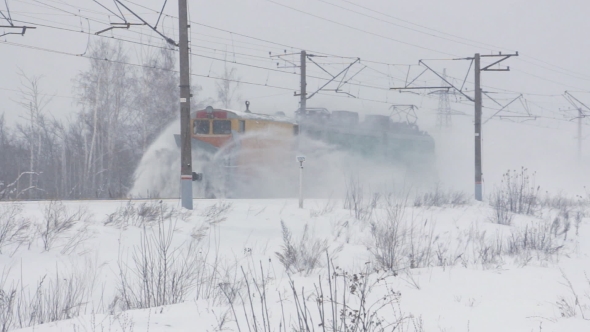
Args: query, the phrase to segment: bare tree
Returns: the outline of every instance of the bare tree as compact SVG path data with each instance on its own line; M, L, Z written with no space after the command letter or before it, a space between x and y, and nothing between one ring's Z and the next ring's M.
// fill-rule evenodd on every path
M84 122L82 138L84 145L84 171L81 191L85 196L106 197L121 196L127 189L127 184L125 180L133 171L135 158L120 158L132 156L126 155L123 151L133 155L137 152L132 151L129 142L125 140L125 133L129 131L128 120L133 97L132 89L135 84L135 74L132 68L124 64L128 60L121 43L111 43L101 40L90 47L91 62L90 68L86 71L79 74L74 83L78 94L78 103L82 108L79 114L79 121Z
M176 62L175 54L173 49L163 47L157 52L144 55L141 60L144 65L138 74L135 97L131 110L133 114L131 119L134 131L142 152L146 150L149 145L157 136L164 127L163 124L166 124L178 117L178 97L179 93L178 82L178 74L175 70Z
M217 100L223 107L227 109L231 108L234 102L239 102L240 96L236 94L239 89L241 85L241 78L237 74L237 68L233 67L229 68L226 61L225 63L223 76L222 74L221 79L216 82Z
M20 98L14 101L25 110L16 130L7 126L4 117L0 115L0 199L50 198L54 199L101 198L113 198L125 196L133 181L133 173L147 147L154 141L166 124L178 117L178 75L176 65L176 52L172 49L163 48L140 59L143 65L140 69L127 65L128 58L122 44L102 40L91 45L88 53L92 58L87 69L79 73L73 80L78 110L69 120L56 121L47 111L52 97L42 92L41 84L44 79L20 72L22 84ZM230 103L233 98L235 84L230 84L227 89ZM226 72L228 79L235 80L235 70ZM202 89L197 85L192 85L192 92L194 96ZM197 97L190 99L194 108L200 107Z
M29 180L28 187L23 190L28 192L28 198L34 198L39 189L37 176L40 172L41 156L44 146L48 141L43 139L44 133L47 133L44 112L53 97L41 93L41 76L29 76L22 71L18 72L21 79L21 99L17 102L26 112L21 117L26 123L18 128L27 143L29 151L29 159L28 176Z

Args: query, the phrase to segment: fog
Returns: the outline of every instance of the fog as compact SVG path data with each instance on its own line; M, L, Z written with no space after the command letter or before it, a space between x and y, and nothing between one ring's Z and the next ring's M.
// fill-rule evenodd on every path
M425 121L425 127L435 139L435 164L431 172L415 174L406 166L380 162L308 137L302 137L304 149L292 149L286 161L277 150L274 164L261 163L254 165L255 169L249 181L234 179L232 193L226 190L227 181L221 173L225 166L219 161L224 150L212 155L193 147L193 171L203 173L216 197L238 197L261 198L294 197L298 196L299 166L295 159L295 155L305 155L304 172L304 196L316 198L341 198L352 183L359 182L368 193L387 193L418 192L431 190L436 186L471 193L474 187L474 140L469 140L473 135L473 120L468 116L454 116L450 127L436 128L434 116ZM542 127L540 121L514 122L505 121L489 121L483 128L483 149L484 198L488 197L494 188L499 185L504 173L509 170L527 169L535 184L541 187L541 192L587 195L585 184L590 180L583 167L588 164L587 156L578 161L576 142L574 138L576 126L572 122L558 127ZM134 175L134 185L129 194L134 197L153 197L176 198L179 194L178 174L180 154L173 135L179 134L180 122L176 120L168 126L145 153ZM194 197L206 197L205 182L193 182ZM262 140L270 134L258 134Z
M340 149L327 143L301 135L300 150L295 146L291 149L286 150L282 147L297 142L296 138L286 138L276 149L268 148L263 152L268 156L264 161L245 164L233 162L228 168L225 159L235 160L251 151L239 150L235 152L229 152L222 149L212 154L196 147L192 149L193 171L203 174L203 181L193 182L193 196L198 198L209 197L272 198L284 198L297 196L299 191L299 164L296 160L296 156L304 155L307 159L304 163L304 195L309 198L342 198L348 186L360 183L368 192L379 193L389 193L412 189L413 186L426 186L434 183L434 174L414 174L405 167L393 165L366 158L352 152ZM170 124L149 148L144 155L134 175L134 185L129 194L134 197L149 197L178 198L180 187L177 171L180 166L180 153L173 136L179 133L180 124L178 120ZM271 132L250 134L248 138L255 137L262 140L277 137ZM232 170L236 172L234 176L229 175ZM239 177L240 172L248 175Z
M308 62L308 91L313 92L324 84L328 74L335 75L359 57L362 62L351 67L348 77L360 70L355 79L341 86L342 93L324 90L308 101L308 106L355 111L362 116L369 114L391 115L390 105L417 105L417 124L436 139L436 177L427 181L409 181L406 170L373 163L319 144L306 163L306 189L309 195L328 196L333 192L340 192L350 176L362 178L367 187L392 186L428 187L437 184L471 193L474 182L473 104L462 97L450 96L451 108L462 115L452 115L452 127L436 127L438 95L429 94L432 90L396 92L389 87L402 87L426 69L417 62L421 59L439 73L446 69L450 81L469 95L473 95L473 72L468 61L453 61L449 59L469 57L476 53L519 52L519 56L511 58L494 68L511 68L506 72L483 72L484 121L497 114L482 126L484 197L500 181L503 173L510 169L528 168L542 191L584 193L589 177L585 171L590 165L590 149L586 136L589 128L584 117L581 158L577 152L577 112L561 95L567 89L585 103L590 102L587 86L590 75L590 66L585 58L588 47L581 34L590 27L585 15L590 6L586 1L571 1L567 3L528 1L482 1L476 2L423 0L414 2L322 0L286 1L246 1L230 0L221 2L190 1L192 84L201 88L195 95L195 100L203 105L219 106L215 84L228 66L236 69L241 82L231 107L242 111L244 101L250 101L254 112L270 114L280 111L292 116L298 106L299 76L297 54L279 58L269 56L306 50L311 53L336 55L315 58L322 68ZM112 1L99 1L105 8L92 1L8 1L14 23L38 27L21 35L2 36L0 44L0 113L13 128L22 123L25 110L16 103L21 100L19 69L29 75L42 76L41 93L55 96L46 110L48 117L66 121L82 108L71 83L79 72L87 69L89 61L85 56L89 45L101 39L121 42L131 64L141 64L142 56L163 44L161 37L145 26L133 26L129 29L114 29L99 35L94 34L119 20L110 11L119 13ZM149 147L136 170L131 195L149 195L178 196L178 154L173 137L180 125L161 123L161 135ZM177 41L177 7L174 1L166 4L158 30ZM156 22L163 1L149 0L140 3L124 2L149 22ZM297 165L294 160L276 175L285 180L285 189L272 195L296 195ZM431 72L425 72L414 82L415 86L440 86L442 80ZM501 107L521 94L522 99L497 113ZM131 23L138 20L126 11L125 16ZM335 90L337 82L325 88ZM270 194L275 188L261 190ZM485 59L484 66L495 60Z

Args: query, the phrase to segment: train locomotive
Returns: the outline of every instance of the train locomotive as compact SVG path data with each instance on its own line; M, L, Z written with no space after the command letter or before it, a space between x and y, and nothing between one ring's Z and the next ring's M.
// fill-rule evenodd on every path
M277 197L286 191L280 189L286 187L296 188L297 168L294 161L297 154L309 154L318 153L316 141L325 146L370 160L390 165L402 165L416 172L430 172L434 161L434 141L431 136L420 130L414 124L394 122L388 116L378 115L366 115L364 121L360 121L358 113L347 111L329 111L323 108L309 108L295 111L295 118L289 118L280 112L273 115L251 113L247 102L246 111L238 111L209 107L192 113L190 122L193 152L193 168L199 175L199 182L195 187L198 197ZM176 134L176 142L180 147L180 137Z
M426 170L433 166L434 160L435 145L432 137L425 132L420 130L416 124L405 122L393 122L390 117L385 115L371 114L365 116L364 121L359 121L359 113L350 111L336 110L331 112L324 108L308 108L296 111L296 121L300 124L300 132L314 139L326 142L340 148L373 160L402 165L416 169Z

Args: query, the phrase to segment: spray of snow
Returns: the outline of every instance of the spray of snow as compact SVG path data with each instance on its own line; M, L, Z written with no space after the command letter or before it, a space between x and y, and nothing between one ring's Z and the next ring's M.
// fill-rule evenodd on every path
M268 143L264 148L264 157L259 162L254 158L249 158L251 163L239 169L227 165L235 165L235 161L244 155L236 155L237 149L231 149L241 142L236 141L212 154L200 149L193 149L193 172L204 173L204 180L200 182L193 182L194 197L220 197L265 198L294 197L298 196L299 174L299 165L296 161L296 155L303 154L307 157L304 166L304 192L306 197L329 197L345 192L346 183L353 179L365 188L374 192L391 192L403 187L416 187L417 183L432 183L433 176L425 177L421 174L411 174L404 166L395 166L390 163L367 158L335 147L326 143L301 136L300 151L294 146L286 152L284 146L289 146L288 142L280 142L279 148L270 148ZM179 173L180 167L180 151L175 142L174 135L179 133L180 124L178 120L170 124L166 128L145 153L135 173L133 187L129 193L130 197L141 197L178 198L180 187ZM279 136L269 132L252 133L241 138L277 141Z
M174 135L179 133L180 129L180 122L177 120L169 124L147 150L144 154L134 174L134 187L129 191L129 196L134 197L150 197L173 198L179 197L180 183L179 175L180 167L180 151L176 145Z

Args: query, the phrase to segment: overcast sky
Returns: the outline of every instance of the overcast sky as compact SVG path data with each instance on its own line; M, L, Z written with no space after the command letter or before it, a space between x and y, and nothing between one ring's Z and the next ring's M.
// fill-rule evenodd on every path
M239 91L243 101L249 100L254 110L266 113L281 111L290 113L298 107L298 98L293 96L299 85L298 69L277 67L289 66L288 62L270 58L268 54L296 53L303 49L314 54L329 54L337 57L316 58L329 72L338 73L357 57L362 61L349 69L348 76L362 70L343 90L355 97L327 92L314 96L307 105L369 113L389 114L391 104L416 104L419 125L436 136L439 158L444 164L443 179L461 188L470 188L472 168L473 127L472 123L473 103L452 96L452 108L468 115L453 117L453 128L441 134L434 126L438 97L422 91L418 94L389 91L389 87L400 87L424 70L417 62L421 59L441 74L445 67L454 84L461 85L471 62L441 60L468 57L477 52L482 54L519 52L520 56L511 58L502 63L502 68L510 65L511 72L483 72L482 79L483 88L502 105L523 93L522 98L484 126L484 178L496 180L508 168L528 167L537 170L550 187L581 189L580 178L588 180L575 160L576 132L574 112L564 110L572 108L561 95L566 89L590 106L590 66L587 60L588 43L585 32L590 30L587 15L590 5L587 1L507 0L484 1L438 0L399 1L383 0L239 0L189 1L191 35L193 83L204 87L199 99L214 97L214 83L226 65L235 67L244 83ZM89 60L75 54L84 54L90 42L111 37L124 40L130 63L141 64L141 55L163 45L162 39L147 27L134 26L129 30L110 31L97 36L93 33L109 27L108 22L122 22L112 12L121 15L112 0L7 0L14 25L37 26L23 35L8 35L0 38L0 112L13 122L23 110L11 100L19 100L19 68L28 75L43 75L42 90L55 96L47 111L61 119L77 110L71 85L77 73L87 68ZM124 4L153 25L156 21L164 0L122 0ZM158 26L159 31L177 41L178 11L176 1L170 0L166 5ZM440 85L441 80L429 71L414 82L414 86ZM499 115L525 115L529 113L542 117L525 123L512 123ZM496 113L500 106L488 98L484 100L484 120ZM471 70L464 86L468 95L472 94L474 74ZM309 76L328 77L321 69L309 64ZM308 90L313 91L326 80L310 78ZM139 22L130 12L121 7L122 15L130 22ZM288 61L298 61L298 56L287 56ZM0 9L6 14L6 9L2 3ZM490 64L491 57L481 62ZM0 29L0 33L15 31ZM243 108L241 103L233 106Z

